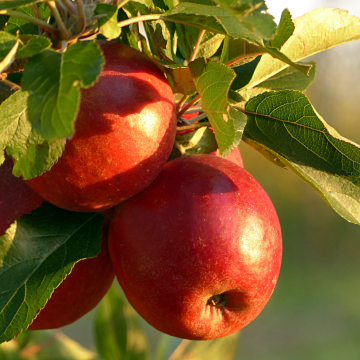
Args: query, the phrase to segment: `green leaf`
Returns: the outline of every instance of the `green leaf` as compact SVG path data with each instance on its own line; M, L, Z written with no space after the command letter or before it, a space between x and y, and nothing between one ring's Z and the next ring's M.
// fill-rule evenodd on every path
M256 68L261 58L260 56L259 56L250 62L237 67L233 68L233 70L236 74L236 78L235 79L231 85L231 90L236 91L241 89L247 85L251 79Z
M189 133L175 137L175 145L173 148L168 161L182 156L186 156L196 154L208 154L216 151L218 147L213 131L206 127L202 127Z
M288 91L266 92L246 102L245 113L249 116L246 128L246 136L289 158L320 170L341 175L347 175L360 176L360 146L351 142L337 134L315 111L306 96L298 91Z
M140 325L138 315L128 302L120 294L113 285L102 301L97 313L95 321L95 332L97 349L99 353L104 360L124 359L139 360L145 360L149 359L149 349L147 339Z
M167 58L171 60L175 60L175 56L177 45L176 37L175 35L176 25L170 22L166 22L162 20L154 21L153 20L152 25L154 31L151 31L152 40L154 44L158 51L160 50Z
M18 32L21 34L26 34L39 35L39 27L36 25L23 19L21 19L15 16L10 16L10 17L4 30L14 35ZM32 7L17 8L17 12L25 14L31 17L35 17ZM42 17L45 18L50 14L50 10L45 4L41 4L39 8L39 12Z
M21 46L16 55L17 59L21 58L25 58L34 56L51 47L52 43L51 42L48 38L36 36L32 36L26 44L27 45Z
M64 150L65 146L65 140L57 140L52 142L44 141L42 143L34 144L30 143L25 154L19 157L15 163L13 170L13 174L18 177L21 176L25 180L27 180L40 175L49 170L57 161L61 156ZM14 155L15 154L11 151L6 150L8 154Z
M96 256L100 250L102 215L98 213L77 213L63 210L45 202L42 207L38 208L29 215L25 215L12 225L0 239L0 342L9 341L28 327L39 310L43 308L54 290L70 272L73 266L78 260Z
M281 155L263 145L260 145L268 154L267 158L274 161L275 160L277 165L284 167L293 171L317 191L324 200L341 216L350 222L360 225L360 184L358 176L347 176L328 173L303 164ZM256 148L258 144L249 142L247 138L244 135L244 140L252 146Z
M277 91L284 90L294 90L305 91L315 79L316 67L315 61L311 61L313 62L306 63L312 65L309 76L305 76L305 75L297 71L292 67L286 68L279 73L255 87L256 88L244 88L237 91L237 94L241 95L245 100L249 100L251 98L259 95L265 92L273 90Z
M30 59L24 71L22 79L22 88L29 92L28 107L28 116L35 130L44 138L48 140L53 140L71 136L74 130L74 125L78 112L80 101L80 88L88 88L94 84L102 70L104 60L100 49L95 42L78 42L67 50L64 54L48 49Z
M204 58L209 58L216 54L220 47L223 42L225 35L221 34L216 34L208 32L205 32L205 33L200 43L200 45L197 53L195 59L203 57Z
M262 83L259 84L258 87L265 88L271 90L288 90L292 89L294 90L305 91L310 85L314 81L316 72L316 63L317 62L313 61L308 63L304 63L312 66L310 71L309 76L305 76L305 75L297 71L292 67L286 68L280 72Z
M99 360L99 357L93 352L83 347L78 343L68 337L58 330L59 331L29 331L21 333L17 339L10 342L18 342L21 346L21 350L22 360ZM34 352L32 351L38 347L40 351Z
M27 143L31 133L31 125L28 120L26 115L27 101L28 96L27 93L20 90L15 93L6 100L0 105L0 165L4 160L4 150L7 146L13 149L12 153L19 157L25 154L27 150Z
M319 52L344 43L360 39L360 19L354 16L350 16L347 12L342 10L329 8L320 8L312 11L294 20L295 30L293 34L285 43L281 48L281 52L288 57L291 61L296 62ZM258 85L286 68L287 64L274 58L269 55L263 55L259 64L256 69L251 80L247 85L248 89Z
M4 159L4 150L16 160L13 171L15 176L22 175L25 180L40 175L51 168L61 155L65 145L65 140L60 140L49 143L32 131L32 127L27 115L27 109L28 93L21 90L12 95L0 105L0 165Z
M144 15L152 13L163 13L166 7L163 1L161 0L135 0L133 1L129 1L123 8L124 10L127 14L129 18L137 16L138 12L142 15Z
M178 40L178 46L180 51L182 55L185 60L189 61L194 49L194 47L198 39L201 30L197 28L188 26L184 26L186 25L180 23L176 23L176 33Z
M107 15L98 19L99 27L101 34L110 40L119 37L121 33L121 29L118 25L117 17L118 11L118 7L114 5L107 4L103 4L99 3L101 4L97 4L95 12L98 15L103 14Z
M226 66L212 61L205 63L205 59L198 59L189 64L197 91L201 95L203 110L206 114L214 130L216 139L222 156L227 156L239 143L241 139L244 127L246 123L246 116L230 107L227 96L231 83L235 77L234 72Z
M14 36L6 32L2 31L0 31L0 61L2 61L8 54L15 45L17 41L17 40L16 36Z
M302 73L306 75L308 75L310 71L311 67L311 66L293 62L285 55L276 48L269 47L267 46L263 46L265 47L260 47L264 50L275 59L277 59L293 67Z
M310 183L314 177L312 186L317 189L321 188L322 194L331 205L335 201L325 194L332 192L331 196L336 198L337 205L332 205L336 210L340 207L347 208L351 215L341 210L341 215L350 221L360 223L359 191L355 187L360 184L360 146L342 137L317 114L304 94L297 91L281 91L279 92L266 92L248 101L245 110L248 116L248 120L244 135L251 140L258 143L274 152L286 166L299 173L304 172L303 178ZM343 193L338 194L341 187L340 183L344 185ZM331 189L332 184L338 188Z
M234 357L239 339L240 332L235 333L225 337L213 340L205 341L198 341L182 340L163 334L162 335L158 344L155 360L166 360L171 358L171 360L206 360L211 359L232 360Z
M48 0L0 0L0 10L13 9L23 6L25 6L41 2L44 2Z
M280 49L282 46L294 32L295 28L291 15L288 9L284 9L282 13L279 25L276 30L276 32L274 36L269 42L269 47Z
M272 15L266 13L267 7L264 0L249 0L245 1L233 0L216 0L214 1L229 12L233 14L238 20L241 23L255 34L258 38L267 40L273 37L276 28L276 24Z
M230 36L234 38L239 38L253 42L263 40L256 36L246 27L241 24L234 16L224 9L212 6L188 3L181 3L161 16L162 20L170 20L209 31L214 33L218 33Z
M250 43L246 41L239 39L233 39L227 36L225 39L223 48L221 56L221 62L229 66L236 67L240 66L253 60L257 56L266 53L266 51L262 49L258 46Z

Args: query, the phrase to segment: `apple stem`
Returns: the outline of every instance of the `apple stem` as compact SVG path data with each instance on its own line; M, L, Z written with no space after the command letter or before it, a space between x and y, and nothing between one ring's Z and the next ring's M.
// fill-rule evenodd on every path
M177 113L177 118L179 119L193 104L200 100L201 96L202 95L198 95L195 97L186 105Z
M179 132L187 130L191 130L199 128L206 126L211 126L211 123L209 122L201 122L203 123L191 124L192 125L178 126L176 129L176 131Z

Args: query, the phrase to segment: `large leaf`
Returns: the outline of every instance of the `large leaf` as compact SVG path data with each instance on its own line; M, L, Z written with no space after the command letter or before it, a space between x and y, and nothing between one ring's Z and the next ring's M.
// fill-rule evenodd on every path
M69 273L77 260L96 256L100 250L102 214L96 213L76 213L60 209L45 202L42 207L38 208L30 214L22 216L18 221L14 223L0 239L0 342L8 341L27 328L40 309L44 307L54 290Z
M181 3L172 9L164 13L161 17L165 20L169 19L169 20L206 30L212 32L232 36L230 37L245 39L251 41L261 40L262 39L256 36L246 27L241 24L234 16L224 9L213 6L189 3Z
M292 89L294 90L305 91L311 84L314 81L316 72L316 61L310 62L305 64L312 66L310 71L309 76L305 76L305 75L297 71L292 67L285 68L285 69L273 76L267 80L257 86L271 90L288 90Z
M360 182L360 146L342 137L317 114L304 94L297 91L282 91L278 92L267 92L249 100L246 105L245 112L249 115L244 135L251 140L264 146L282 157L281 162L288 164L283 158L292 163L291 169L299 173L304 172L302 177L311 183L311 178L314 177L314 187L324 186L326 190L320 190L329 203L333 203L332 199L328 198L326 194L332 191L330 184L334 184L334 179L338 180L338 185L333 189L332 198L336 192L336 209L347 208L349 212L341 211L341 215L350 221L360 223L360 192L356 187ZM339 196L339 190L343 185L342 192ZM344 187L346 182L352 186Z
M17 50L16 58L29 58L36 55L40 53L46 49L51 47L51 42L48 38L37 36L32 36L23 47L22 45L18 51Z
M279 91L282 90L294 90L305 91L315 79L316 68L316 64L313 60L313 62L306 63L312 65L309 76L305 76L305 75L297 71L292 67L286 68L277 74L260 84L254 88L243 88L237 92L246 100L265 92L273 90Z
M169 359L174 360L207 360L211 359L232 360L234 357L239 339L239 332L235 333L225 337L213 340L205 341L197 341L183 340L163 334L159 341L156 353L155 360L165 360Z
M294 20L295 26L295 30L293 34L285 43L281 48L281 52L294 62L301 60L314 54L344 43L360 39L360 19L354 16L350 16L347 12L342 10L329 8L320 8L312 11ZM281 71L289 65L268 55L263 55L255 71L251 80L247 85L248 89L254 87Z
M61 155L65 145L65 140L59 140L52 142L48 142L32 131L32 127L27 116L27 111L28 93L20 90L12 95L0 105L0 165L4 159L4 149L6 149L7 154L11 155L16 161L13 171L16 176L22 175L25 180L40 175L51 168Z
M246 41L239 39L233 39L229 37L226 37L224 43L221 56L221 62L229 66L236 67L240 66L253 60L256 56L261 55L267 52L261 48Z
M258 37L267 40L273 37L276 29L276 24L274 21L274 17L266 12L267 11L267 7L264 0L249 0L245 1L231 0L213 0L218 4L225 9L234 15L238 20L242 24L249 29Z
M227 156L240 142L244 127L246 123L246 116L230 107L227 95L232 81L235 77L234 72L226 66L212 61L205 63L205 59L198 59L189 64L197 91L201 96L203 110L207 115L210 122L214 130L216 139L222 156Z
M244 136L244 140L257 150L261 149L261 153L269 160L282 167L285 167L293 171L317 191L330 206L341 216L350 222L360 225L360 188L359 177L355 176L348 176L333 174L318 170L314 168L295 161L279 154L263 145L250 140Z
M88 88L94 84L102 70L104 60L100 49L95 42L79 42L72 46L63 54L48 49L30 59L24 71L22 79L22 88L29 92L28 107L28 114L30 121L37 132L47 140L59 139L71 136L74 130L74 125L78 112L80 101L80 88Z
M114 286L112 286L103 300L98 310L95 321L95 328L96 342L99 353L104 360L124 359L133 360L145 360L149 359L149 349L147 339L139 323L139 317L135 311Z

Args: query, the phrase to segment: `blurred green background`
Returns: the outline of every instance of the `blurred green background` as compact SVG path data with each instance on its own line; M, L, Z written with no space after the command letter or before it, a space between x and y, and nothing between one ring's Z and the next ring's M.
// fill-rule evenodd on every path
M245 168L260 182L272 199L282 225L284 250L282 267L277 287L270 301L258 318L242 330L236 360L295 360L300 359L333 360L360 360L360 227L349 223L335 213L321 198L316 192L291 172L274 166L246 144L241 144L240 149L243 156ZM330 125L336 128L341 135L360 144L360 128L358 124L360 117L360 42L354 42L327 51L311 58L317 61L318 66L316 80L306 93L315 108ZM349 10L351 14L360 17L360 5L353 1L304 1L298 2L267 0L269 12L279 19L282 10L287 6L294 18L316 7L325 6L337 7ZM81 320L63 329L66 334L90 349L94 349L92 330L93 311ZM152 344L158 339L159 333L144 323Z

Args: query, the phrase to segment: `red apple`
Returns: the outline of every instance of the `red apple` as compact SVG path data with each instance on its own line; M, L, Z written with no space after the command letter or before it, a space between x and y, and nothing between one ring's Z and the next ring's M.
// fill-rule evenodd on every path
M139 314L154 327L163 332L176 337L197 340L220 338L237 331L253 320L266 305L274 289L279 274L282 252L281 230L276 213L270 199L257 181L245 170L232 162L220 157L209 155L193 155L175 159L167 163L153 183L141 193L116 207L109 234L109 250L118 280L128 300Z
M0 197L0 236L2 236L12 223L21 216L29 213L41 205L44 199L31 189L20 179L12 175L13 164L11 160L6 160L0 167L0 182L1 186Z
M112 210L108 210L109 213L104 213L103 231L101 249L97 257L88 259L82 260L75 264L71 272L54 292L46 304L29 327L28 330L54 329L68 325L76 321L94 308L101 300L105 295L112 284L115 276L114 269L109 256L108 247L108 234Z
M80 109L75 125L75 136L67 141L64 153L57 163L48 171L40 176L26 181L29 186L50 203L62 208L75 211L100 211L112 207L136 194L148 186L158 174L169 157L173 144L176 128L176 114L173 94L170 86L160 69L148 56L130 47L118 43L106 42L99 42L105 58L105 66L97 83L91 88L82 90Z

